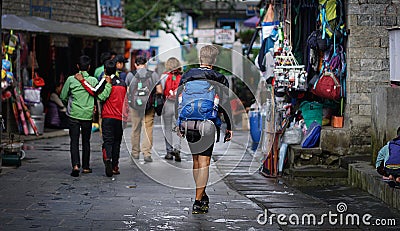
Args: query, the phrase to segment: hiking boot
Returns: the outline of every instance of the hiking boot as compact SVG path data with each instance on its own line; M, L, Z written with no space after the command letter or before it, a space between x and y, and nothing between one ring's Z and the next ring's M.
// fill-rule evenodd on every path
M203 214L208 213L208 208L206 208L202 202L198 200L195 200L194 205L193 203L192 214Z
M174 156L171 152L168 152L165 157L165 159L170 160L172 160Z
M145 162L152 162L153 160L151 156L145 156L144 159Z
M204 194L201 199L201 201L205 209L206 208L208 211L209 207L209 196L208 198L207 194Z
M175 149L173 153L174 157L175 157L175 161L180 162L181 162L180 151L179 151Z
M119 167L118 166L114 166L112 171L114 175L119 175L120 174Z
M111 160L107 159L105 162L105 173L107 177L111 177L113 176L113 172Z

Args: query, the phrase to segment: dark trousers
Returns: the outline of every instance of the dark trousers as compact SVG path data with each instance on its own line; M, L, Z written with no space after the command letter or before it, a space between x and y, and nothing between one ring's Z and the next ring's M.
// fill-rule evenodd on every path
M102 129L103 147L103 151L105 151L106 157L107 159L111 159L112 161L112 167L118 166L120 154L120 148L122 140L123 132L123 128L122 121L120 120L115 119L111 118L103 118L102 121Z
M70 144L71 162L73 167L76 165L81 166L80 162L79 147L79 142L80 134L82 134L82 168L87 170L90 166L89 162L90 160L90 143L92 124L92 120L82 120L74 119L69 117L69 128Z

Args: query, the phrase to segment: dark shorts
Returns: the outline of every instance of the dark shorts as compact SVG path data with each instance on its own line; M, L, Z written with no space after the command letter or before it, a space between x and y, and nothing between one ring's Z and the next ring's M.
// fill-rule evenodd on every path
M211 156L213 151L215 136L215 134L210 135L202 136L198 130L188 130L186 134L186 138L188 142L190 150L192 154L192 155L196 155Z

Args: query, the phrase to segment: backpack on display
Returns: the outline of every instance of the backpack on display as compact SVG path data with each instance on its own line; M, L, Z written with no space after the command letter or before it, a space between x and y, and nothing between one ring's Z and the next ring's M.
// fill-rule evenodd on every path
M181 79L181 75L170 72L168 72L167 75L165 83L164 91L164 95L166 99L171 100L175 100L176 98L176 92L179 85Z
M134 76L134 78L132 82L131 81L130 91L128 95L128 101L130 106L138 111L143 113L147 111L153 107L154 99L154 91L155 87L153 90L154 85L152 80L152 76L153 72L148 70L147 71L145 77L141 77L137 72L131 72Z
M306 134L302 142L301 143L302 148L312 148L318 146L319 141L320 139L321 129L321 125L315 121L313 122L312 122L306 133Z
M187 82L183 85L183 89L182 93L178 96L178 116L177 125L180 126L182 122L187 121L202 121L209 120L213 121L216 126L219 127L221 126L221 121L218 115L218 109L219 97L214 86L210 82L206 80L193 80Z
M341 86L339 81L335 75L331 72L324 71L322 75L316 82L313 87L311 91L314 94L318 96L326 99L337 100L341 97Z

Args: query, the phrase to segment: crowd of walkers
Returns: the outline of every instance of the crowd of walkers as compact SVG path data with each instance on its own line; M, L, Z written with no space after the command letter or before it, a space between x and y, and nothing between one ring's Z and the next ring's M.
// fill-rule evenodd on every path
M132 144L131 157L138 160L142 153L144 162L152 162L153 128L155 115L161 115L165 140L166 151L165 160L181 161L180 150L180 141L182 137L187 139L193 160L193 175L196 186L196 190L192 213L197 214L208 213L209 198L206 193L206 187L209 176L209 168L215 140L215 131L218 143L221 124L220 114L224 116L226 127L224 143L232 138L230 118L229 89L227 78L213 69L219 52L215 46L207 45L200 48L200 66L187 70L184 74L181 62L175 57L169 58L165 64L165 72L160 76L155 72L148 69L146 57L142 56L134 57L134 70L129 72L124 71L127 60L121 55L106 52L101 55L102 66L96 68L94 76L90 76L88 72L91 67L91 59L84 55L80 57L77 63L78 72L67 78L59 94L68 123L70 142L70 149L72 170L70 175L74 177L92 172L90 165L90 140L92 132L93 111L97 110L99 115L100 133L103 141L102 148L102 155L105 168L105 176L111 177L120 173L119 165L120 151L124 127L130 122L132 127L131 140ZM80 136L82 141L82 157L79 151L79 142Z

